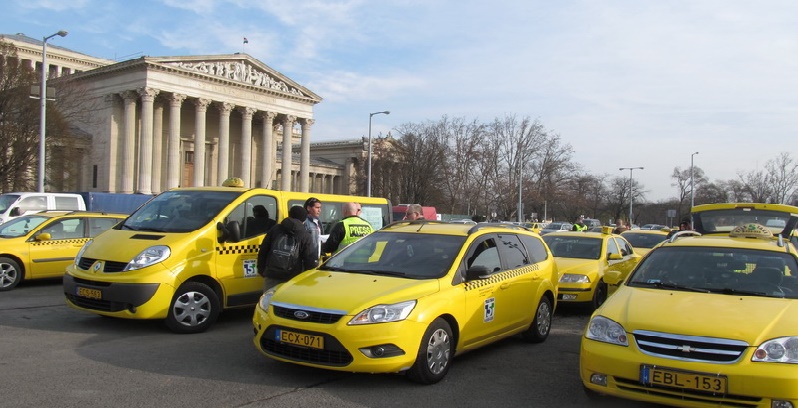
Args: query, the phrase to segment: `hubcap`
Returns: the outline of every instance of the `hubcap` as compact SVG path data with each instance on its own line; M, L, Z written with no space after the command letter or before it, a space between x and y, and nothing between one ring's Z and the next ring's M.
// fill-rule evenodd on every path
M7 287L14 283L17 278L17 270L9 264L0 264L0 287Z
M431 373L436 375L441 373L447 367L450 356L451 350L450 338L447 332L442 329L437 329L432 335L429 340L427 348L427 360L429 369Z
M211 312L211 305L209 300L206 296L199 292L187 292L177 298L173 306L173 312L176 321L186 326L193 327L201 324L207 320Z
M542 335L548 333L550 329L551 323L551 312L548 303L542 302L538 308L537 317L537 327L538 333Z

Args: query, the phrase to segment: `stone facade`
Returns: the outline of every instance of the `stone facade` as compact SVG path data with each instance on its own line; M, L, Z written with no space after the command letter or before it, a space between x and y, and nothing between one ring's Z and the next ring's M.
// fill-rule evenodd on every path
M89 105L97 107L89 122L74 124L92 140L81 154L84 158L73 184L74 190L154 194L179 186L219 185L229 177L241 177L246 186L310 192L352 194L360 190L353 180L366 153L360 140L311 144L314 105L322 101L319 96L247 54L169 57L144 57L118 62L94 58L48 43L48 68L54 83L63 82L80 87ZM21 35L5 36L0 38L15 45L19 61L38 71L42 64L36 65L36 47L41 61L41 42Z

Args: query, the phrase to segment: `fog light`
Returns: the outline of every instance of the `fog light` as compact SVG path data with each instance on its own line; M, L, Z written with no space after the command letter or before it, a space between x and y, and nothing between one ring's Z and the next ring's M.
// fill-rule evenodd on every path
M790 401L778 400L772 400L771 404L771 408L794 408L794 403L793 405Z
M381 345L377 345L366 348L359 349L366 357L373 358L383 358L404 355L405 353L403 350L392 344L383 344Z
M603 374L595 373L590 376L590 383L606 387L607 385L607 375Z

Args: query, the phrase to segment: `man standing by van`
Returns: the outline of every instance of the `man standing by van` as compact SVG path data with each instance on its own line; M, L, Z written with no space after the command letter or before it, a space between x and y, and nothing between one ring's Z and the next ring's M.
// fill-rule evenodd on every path
M407 208L404 220L424 220L425 218L423 214L423 207L419 204L410 204Z
M304 207L307 212L307 218L304 223L306 229L311 234L317 258L321 258L321 247L320 243L321 225L320 217L322 205L321 201L314 197L310 197L304 202Z
M289 211L289 216L269 230L262 244L258 254L258 273L264 277L264 289L266 290L280 283L286 282L303 271L317 267L318 261L311 236L305 228L304 222L307 218L307 213L305 209L295 205Z
M343 212L344 218L334 225L327 240L321 248L326 253L335 253L342 249L348 245L373 232L373 228L369 222L360 217L362 210L361 204L351 202L343 204Z

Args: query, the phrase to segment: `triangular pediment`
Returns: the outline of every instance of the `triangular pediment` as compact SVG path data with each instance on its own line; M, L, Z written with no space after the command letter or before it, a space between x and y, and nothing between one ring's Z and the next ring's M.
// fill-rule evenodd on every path
M287 94L299 98L308 99L318 103L321 98L282 74L276 71L259 61L246 54L235 54L231 55L196 56L176 57L146 57L147 63L153 63L219 79L227 80L270 91Z

